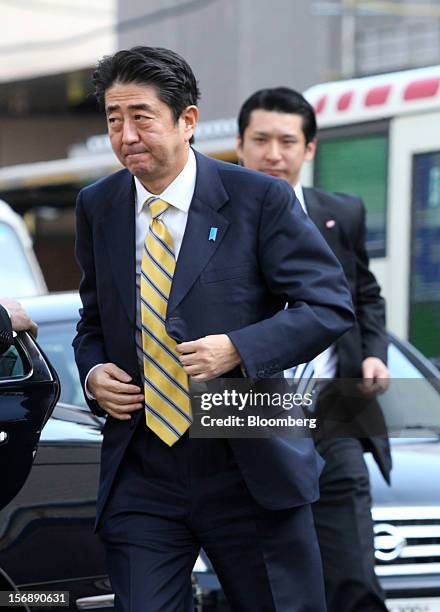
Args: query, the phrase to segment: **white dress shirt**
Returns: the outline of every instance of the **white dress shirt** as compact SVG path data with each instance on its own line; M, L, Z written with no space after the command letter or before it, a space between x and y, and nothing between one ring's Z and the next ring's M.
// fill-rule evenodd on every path
M137 353L140 371L143 371L142 337L141 330L140 281L142 254L145 240L151 220L151 214L146 202L151 196L165 201L171 205L161 216L173 240L175 257L177 261L181 247L188 217L188 213L195 189L197 169L195 154L190 147L187 162L180 174L171 182L161 194L153 194L148 191L137 177L134 177L135 185L135 200L133 204L136 208L135 254L136 268L136 339ZM89 392L87 388L87 382L91 372L100 364L96 364L87 374L85 386L87 396L91 399L95 399Z
M337 371L338 360L335 346L332 344L325 350L316 357L315 357L311 363L314 371L313 378L334 378ZM300 203L305 214L308 214L303 191L301 184L299 182L294 188L295 194ZM295 371L295 378L302 375L305 369L305 364L300 364ZM292 377L291 370L287 370L284 374L288 377Z

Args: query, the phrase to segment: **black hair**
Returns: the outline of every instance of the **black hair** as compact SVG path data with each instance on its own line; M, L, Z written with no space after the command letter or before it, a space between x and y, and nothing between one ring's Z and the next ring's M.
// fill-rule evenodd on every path
M291 114L296 114L302 116L302 129L305 137L306 145L316 137L317 128L315 112L310 103L298 92L292 89L285 87L278 87L274 88L261 89L253 94L245 101L240 110L238 118L238 127L240 139L243 139L244 133L250 122L250 117L253 110L262 110L286 113Z
M196 79L188 63L176 53L168 49L157 47L138 46L127 50L121 50L111 56L105 56L99 63L93 74L92 79L95 89L95 95L101 107L104 106L105 92L116 82L123 84L133 83L143 85L150 85L154 87L160 100L166 104L172 112L176 122L186 107L190 105L196 105L200 95Z

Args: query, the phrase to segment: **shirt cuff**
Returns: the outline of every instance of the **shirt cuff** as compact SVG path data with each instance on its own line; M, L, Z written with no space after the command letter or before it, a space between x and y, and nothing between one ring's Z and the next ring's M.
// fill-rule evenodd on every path
M96 400L96 397L91 394L88 388L88 380L90 375L93 371L95 369L99 366L103 365L104 364L100 363L92 367L89 371L86 377L84 386L85 388L85 392L87 399L92 400Z
M6 312L8 316L12 327L12 319L11 314L9 310L5 305L1 304L2 307ZM17 337L17 332L12 329L11 331L13 339Z
M286 380L288 385L292 388L295 384L295 373L296 367L292 367L283 371L283 376Z

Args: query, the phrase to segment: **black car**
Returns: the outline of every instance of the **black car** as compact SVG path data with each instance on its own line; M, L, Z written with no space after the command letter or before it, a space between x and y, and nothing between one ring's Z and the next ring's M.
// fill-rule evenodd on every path
M69 591L70 597L69 610L112 609L113 597L106 572L103 549L93 530L103 419L92 415L86 406L77 373L71 345L80 304L77 293L67 293L22 300L25 308L39 325L39 349L27 334L20 334L9 354L0 358L0 467L9 470L7 481L14 482L5 497L0 490L0 504L8 502L0 513L0 590ZM387 487L372 460L366 455L371 478L376 538L377 573L387 593L389 609L395 612L440 612L440 395L439 372L411 346L391 337L389 363L394 379L389 390L380 399L392 437L393 487ZM228 609L214 572L203 552L195 565L196 593L202 612L220 612ZM37 456L27 478L43 423ZM15 362L15 375L11 376L11 354ZM55 407L59 391L56 371L61 381L61 394Z

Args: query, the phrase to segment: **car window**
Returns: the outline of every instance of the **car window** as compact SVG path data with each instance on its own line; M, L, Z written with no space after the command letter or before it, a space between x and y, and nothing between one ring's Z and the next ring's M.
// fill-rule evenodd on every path
M86 403L83 394L75 361L72 345L72 341L75 335L75 321L67 321L62 323L50 324L40 324L39 328L38 341L41 347L51 362L58 374L61 384L61 390L60 401L66 403L85 407Z
M14 229L8 223L0 222L0 262L7 262L7 265L1 266L0 281L0 295L20 296L22 297L35 295L37 293L36 284L31 268L22 245Z
M18 379L26 377L31 371L31 365L29 361L18 343L17 346L13 345L0 354L0 382L13 379Z
M388 354L388 364L391 372L392 380L388 391L378 398L384 414L390 435L399 437L404 436L425 437L440 432L440 396L438 382L438 378L431 376L425 376L418 366L416 361L407 356L394 344L390 344Z
M390 343L388 351L388 366L390 370L392 378L423 378L423 374L421 373L420 369L416 367L404 353L397 348L394 344Z

